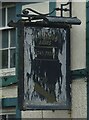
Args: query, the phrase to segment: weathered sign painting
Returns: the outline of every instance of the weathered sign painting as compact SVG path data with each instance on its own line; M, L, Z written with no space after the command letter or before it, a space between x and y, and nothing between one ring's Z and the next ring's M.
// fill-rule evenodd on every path
M66 53L67 33L66 29L62 28L58 28L40 27L24 27L24 106L28 108L32 106L38 106L36 107L45 106L51 106L66 105L67 98L66 93L66 60Z

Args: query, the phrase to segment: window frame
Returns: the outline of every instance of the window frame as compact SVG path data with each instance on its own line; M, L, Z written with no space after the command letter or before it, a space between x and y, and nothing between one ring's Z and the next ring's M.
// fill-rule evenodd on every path
M2 9L5 9L5 26L1 27L3 28L4 27L8 28L6 27L10 28L12 27L8 27L8 8L17 7L14 5L13 3L13 5L9 5L5 6L2 5ZM15 8L15 9L16 9L17 8Z
M8 47L6 48L0 48L1 51L6 50L8 50L8 68L10 68L10 50L16 49L16 47L12 47L10 46L11 40L11 32L12 31L8 30ZM13 27L13 29L14 29L14 28ZM2 31L3 31L3 30L2 29Z
M60 104L56 106L56 105L51 106L53 105L35 105L31 104L33 105L29 104L30 105L25 104L24 97L25 89L24 82L25 84L24 77L24 44L23 46L24 42L24 27L44 27L59 28L63 28L63 25L62 27L58 25L51 24L47 25L46 23L46 26L44 22L44 24L34 23L28 23L30 22L22 23L20 22L18 26L17 25L18 33L18 57L17 55L18 59L17 64L18 71L17 78L19 82L18 83L19 86L18 87L19 91L18 96L18 101L20 110L69 110L71 105L71 98L70 89L71 91L70 84L70 30L69 26L65 26L65 27L68 31L66 32L68 32L67 36L66 51L67 56L66 57L66 72L67 70L66 77L66 97L67 95L66 99L67 98L65 102L67 103L65 105L65 103L61 105L62 104Z
M4 76L15 75L15 67L11 68L10 67L10 51L14 49L16 50L16 45L15 47L11 47L10 44L11 39L10 36L11 32L10 31L14 29L13 27L9 27L7 26L8 18L8 11L7 13L8 9L9 8L13 7L17 7L13 4L11 5L3 6L2 4L2 9L5 8L5 26L1 26L0 29L1 34L0 39L1 37L1 44L2 42L2 32L3 30L7 30L8 32L8 41L9 43L7 48L0 48L1 52L3 51L1 50L8 50L8 67L6 68L0 68L0 76L3 77ZM1 61L1 67L2 65L2 59ZM2 52L1 55L2 56ZM15 9L16 9L17 8L15 8ZM15 30L16 32L16 29ZM2 46L1 45L1 47L2 47ZM3 57L1 57L1 58L2 58Z

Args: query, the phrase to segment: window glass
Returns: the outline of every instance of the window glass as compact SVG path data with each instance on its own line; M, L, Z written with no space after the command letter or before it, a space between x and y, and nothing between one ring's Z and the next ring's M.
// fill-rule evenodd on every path
M15 56L16 52L15 54L15 49L11 49L13 50L10 50L10 68L15 67Z
M11 20L15 20L16 15L16 11L15 7L12 7L8 8L8 18L6 19L8 19L7 23L11 21Z
M2 68L8 68L8 50L3 50L2 53Z
M7 48L8 46L8 30L3 30L2 33L2 48Z
M10 47L15 47L16 45L16 33L14 28L12 31L11 29L11 38L10 43Z
M5 26L5 8L3 8L2 11L2 26Z

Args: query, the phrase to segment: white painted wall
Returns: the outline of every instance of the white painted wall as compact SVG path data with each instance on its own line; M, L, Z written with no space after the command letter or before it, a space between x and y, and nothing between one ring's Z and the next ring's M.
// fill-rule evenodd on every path
M0 99L3 98L10 98L17 97L17 86L10 86L6 87L0 88Z
M83 79L73 80L72 83L71 88L72 102L72 106L71 111L67 110L51 111L22 111L22 118L71 118L87 118L87 95L86 84L86 80L85 78ZM86 9L86 5L83 1L83 3L73 3L73 16L77 16L80 20L81 18L82 24L79 26L73 26L71 30L71 68L72 70L84 68L86 67ZM7 98L16 97L17 95L17 87L15 86L11 86L13 87L4 88L0 89L0 94L1 92L0 98ZM34 9L38 11L43 13L47 13L49 10L49 6L48 2L44 2L46 3L30 4L29 6ZM60 5L59 1L57 4L57 7L61 6ZM26 6L22 7L24 8L28 7ZM57 12L57 15L59 15L59 12ZM3 89L3 93L2 91ZM7 75L7 72L6 73Z
M22 6L22 9L29 8L30 8L39 12L43 14L50 12L49 11L49 1L48 0L44 0L44 2L42 3L36 3L25 5ZM30 12L30 14L34 14L36 13Z
M83 79L81 79L73 80L72 85L72 106L71 110L72 108L71 117L74 118L87 118L87 95L86 97L87 93L87 83L85 78Z
M72 11L73 17L77 17L76 16L81 20L82 24L79 26L72 26L71 33L71 41L70 39L71 48L70 53L71 51L71 70L74 70L86 68L86 3L82 2L73 2L72 7ZM86 78L82 79L74 80L72 80L71 92L72 98L71 96L72 100L71 117L74 118L87 118L87 93ZM61 5L60 4L58 1L57 7ZM57 14L58 16L58 11Z
M71 69L74 70L79 69L86 68L86 3L82 2L77 2L75 3L74 1L73 6L73 16L77 16L81 21L83 23L79 26L73 26L71 30ZM74 80L72 82L72 90L71 88L72 94L72 106L71 110L72 108L71 117L74 118L87 118L87 87L86 78L82 79Z
M0 77L6 76L10 76L15 75L15 68L10 68L8 69L0 69Z
M82 22L81 25L77 26L73 26L71 30L71 68L72 70L77 69L85 68L86 66L86 3L82 2L77 2L75 3L74 1L73 6L73 11L72 9L73 13L74 18L76 15L81 21Z
M47 111L22 111L22 118L70 118L70 111L66 110L59 110L61 111L57 110L53 111L47 110L49 111L45 110Z

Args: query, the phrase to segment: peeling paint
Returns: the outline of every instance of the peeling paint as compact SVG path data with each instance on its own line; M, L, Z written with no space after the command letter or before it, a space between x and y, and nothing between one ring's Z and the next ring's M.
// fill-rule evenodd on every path
M53 105L57 104L66 105L66 99L67 101L66 94L66 38L66 30L61 28L45 28L25 27L24 30L24 53L24 91L25 89L24 99L26 106L31 105Z

